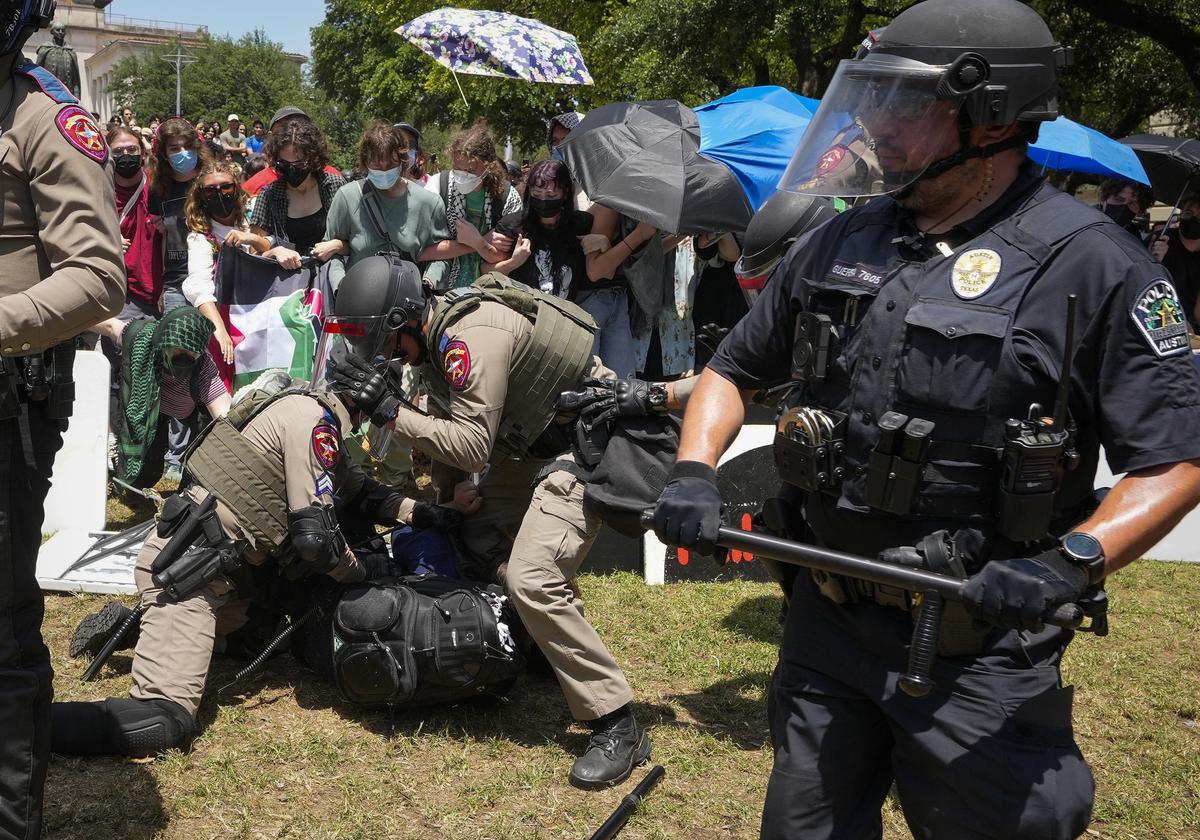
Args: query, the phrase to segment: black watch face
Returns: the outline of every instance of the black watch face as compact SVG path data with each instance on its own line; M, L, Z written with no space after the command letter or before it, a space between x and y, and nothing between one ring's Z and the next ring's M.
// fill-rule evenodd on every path
M1102 548L1098 540L1090 535L1076 532L1069 534L1063 538L1062 543L1063 549L1070 555L1084 562L1093 560L1102 556Z

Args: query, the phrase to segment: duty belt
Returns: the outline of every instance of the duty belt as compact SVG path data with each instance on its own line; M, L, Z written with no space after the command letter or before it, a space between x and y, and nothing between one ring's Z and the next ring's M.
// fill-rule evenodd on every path
M56 345L43 353L18 357L0 358L0 420L16 417L20 412L20 403L44 403L47 416L56 419L65 419L71 416L75 393L73 366L76 346L73 340Z

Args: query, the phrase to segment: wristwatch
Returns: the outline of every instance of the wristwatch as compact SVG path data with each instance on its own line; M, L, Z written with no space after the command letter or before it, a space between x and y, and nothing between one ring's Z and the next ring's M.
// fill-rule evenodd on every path
M1081 532L1071 532L1060 539L1060 550L1068 561L1086 570L1088 576L1089 584L1094 586L1100 583L1105 577L1105 556L1100 542L1094 537L1089 534Z
M668 397L667 385L660 382L650 383L648 390L647 401L650 407L656 412L662 413L667 411L666 405Z

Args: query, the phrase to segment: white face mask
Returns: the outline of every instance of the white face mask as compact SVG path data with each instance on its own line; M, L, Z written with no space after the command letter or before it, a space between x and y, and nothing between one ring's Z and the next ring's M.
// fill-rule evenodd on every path
M451 171L450 179L451 183L458 192L463 194L473 192L478 189L482 182L482 176L474 175L469 172L462 170L455 169Z

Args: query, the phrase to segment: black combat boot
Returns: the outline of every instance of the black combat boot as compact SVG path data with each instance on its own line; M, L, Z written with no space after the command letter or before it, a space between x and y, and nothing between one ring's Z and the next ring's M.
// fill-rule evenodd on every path
M644 763L648 760L651 750L650 740L646 732L638 726L631 709L627 705L591 723L593 732L585 752L575 762L569 775L570 782L577 787L585 789L602 789L620 783L631 775L633 767Z
M80 621L73 633L69 645L69 656L74 657L85 655L94 658L116 630L133 611L119 602L113 601L104 606L100 611L90 614ZM140 634L140 623L129 629L117 650L134 649Z

